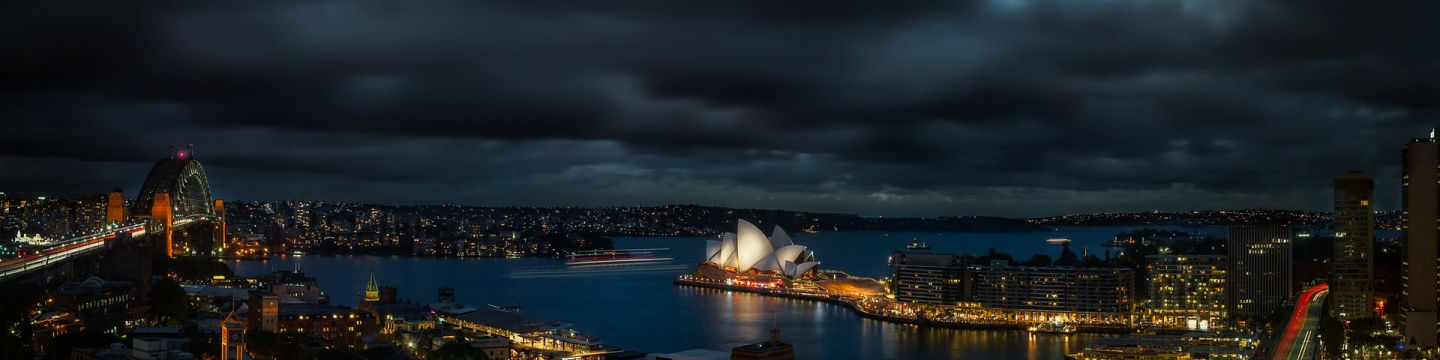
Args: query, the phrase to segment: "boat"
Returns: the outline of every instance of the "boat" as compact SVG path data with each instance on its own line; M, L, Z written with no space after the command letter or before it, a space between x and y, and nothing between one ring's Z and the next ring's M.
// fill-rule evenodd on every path
M651 264L669 262L675 260L671 257L656 257L653 252L669 250L668 248L652 248L648 249L626 249L592 250L582 251L569 255L566 260L566 267L573 267L614 266L628 265Z
M913 240L906 246L907 250L930 250L930 247L926 243L911 239Z
M1040 324L1029 327L1028 330L1031 333L1065 334L1074 334L1077 330L1073 325L1064 324L1044 323L1046 324Z

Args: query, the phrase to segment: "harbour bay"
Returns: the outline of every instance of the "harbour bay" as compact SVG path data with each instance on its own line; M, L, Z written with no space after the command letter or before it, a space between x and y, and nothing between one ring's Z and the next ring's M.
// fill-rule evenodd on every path
M284 256L265 261L229 261L238 274L249 275L292 269L297 265L331 295L333 304L354 306L371 270L382 285L396 286L402 299L423 303L435 302L438 287L455 286L457 301L479 305L522 305L526 315L575 324L576 329L604 340L607 344L645 352L673 352L697 348L724 349L765 339L771 326L780 328L782 340L794 344L800 359L917 359L940 358L1013 359L1056 359L1080 350L1099 335L1034 335L1021 331L937 329L865 319L843 306L819 302L769 297L746 293L673 286L671 280L689 271L704 253L706 238L652 237L618 237L613 239L618 248L670 248L662 255L676 258L674 266L658 266L625 271L560 271L538 276L516 276L532 269L562 269L563 261L552 259L492 259L362 256ZM830 232L797 234L794 242L809 246L824 269L842 270L858 276L881 277L888 275L887 255L913 241L927 242L935 251L984 254L991 248L1022 259L1038 253L1057 255L1061 248L1044 240L1059 237L1072 239L1071 249L1103 256L1106 243L1118 233L1143 228L1178 228L1153 227L1062 227L1050 232L986 233ZM1184 230L1215 233L1214 227Z

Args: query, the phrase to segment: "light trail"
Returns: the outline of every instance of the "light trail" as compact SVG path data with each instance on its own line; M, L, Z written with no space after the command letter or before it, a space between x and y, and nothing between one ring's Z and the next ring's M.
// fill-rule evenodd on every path
M50 265L68 260L72 257L78 256L103 247L105 240L114 238L121 233L127 233L135 237L143 236L146 232L144 224L133 224L90 234L78 236L59 241L47 248L35 251L35 254L0 262L0 280L7 279L31 271L43 268Z
M1316 324L1316 314L1322 304L1318 299L1326 295L1328 288L1328 284L1320 284L1307 289L1302 293L1296 305L1286 329L1276 346L1274 355L1272 359L1276 360L1291 359L1303 359L1304 354L1308 349L1314 333L1312 329ZM1295 344L1297 337L1304 337L1297 354Z

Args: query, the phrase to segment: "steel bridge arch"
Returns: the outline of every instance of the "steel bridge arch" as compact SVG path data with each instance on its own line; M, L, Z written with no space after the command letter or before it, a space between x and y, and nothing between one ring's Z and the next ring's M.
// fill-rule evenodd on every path
M156 193L163 190L169 193L170 205L174 218L214 218L216 214L207 175L203 167L197 160L187 156L174 156L161 160L152 168L141 188L136 201L132 206L132 214L150 214Z

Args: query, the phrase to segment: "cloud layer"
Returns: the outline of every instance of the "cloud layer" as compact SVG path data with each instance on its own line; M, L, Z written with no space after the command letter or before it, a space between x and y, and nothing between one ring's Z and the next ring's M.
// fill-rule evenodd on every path
M1421 1L1049 1L1000 0L835 4L768 2L757 4L675 2L259 1L225 3L37 2L3 5L0 40L11 55L0 57L0 122L0 191L59 194L135 188L168 144L194 144L218 194L235 199L315 198L354 201L496 205L612 205L692 203L899 215L989 214L1035 216L1084 211L1267 207L1325 209L1332 177L1354 168L1376 174L1381 207L1397 207L1399 150L1409 138L1422 135L1440 120L1439 5Z

